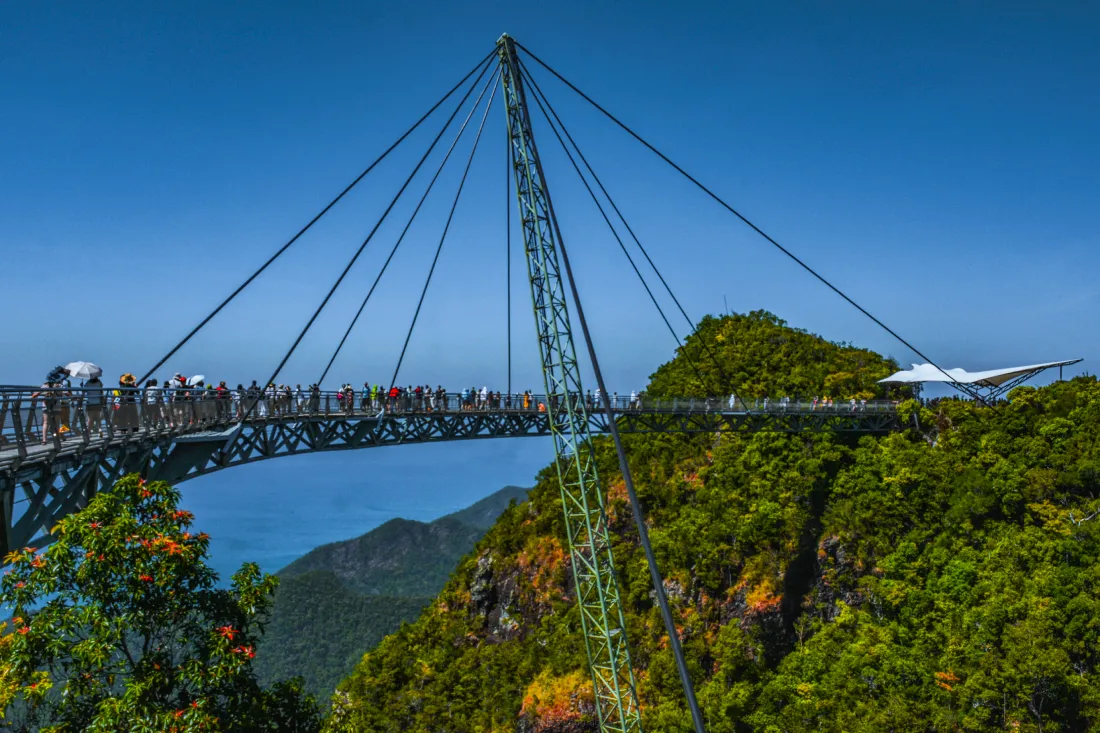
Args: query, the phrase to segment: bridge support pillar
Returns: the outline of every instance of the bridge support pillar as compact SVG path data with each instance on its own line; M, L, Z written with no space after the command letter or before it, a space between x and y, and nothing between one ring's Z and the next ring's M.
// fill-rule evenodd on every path
M546 395L546 412L555 447L556 464L581 620L601 731L631 733L641 730L637 693L621 604L621 594L614 567L607 522L569 316L555 233L554 214L534 139L514 41L505 34L498 42L510 145L509 151L518 201Z

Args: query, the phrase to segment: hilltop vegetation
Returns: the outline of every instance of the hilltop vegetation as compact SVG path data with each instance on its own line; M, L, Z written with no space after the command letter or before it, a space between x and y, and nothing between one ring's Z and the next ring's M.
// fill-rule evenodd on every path
M628 454L709 731L1061 731L1100 730L1100 698L1096 680L1100 624L1100 385L1091 377L1040 389L1018 388L1008 403L990 409L952 400L923 411L913 400L901 405L906 414L917 411L922 431L858 438L823 433L626 436ZM552 470L544 470L527 504L506 510L423 615L380 643L342 685L328 729L395 731L593 731L593 705L574 603L559 491ZM859 396L897 366L872 352L825 341L761 312L705 321L683 349L697 361L693 369L682 353L652 375L652 394L734 390L746 397L783 394ZM647 731L690 731L690 724L611 446L600 440L597 449ZM724 383L705 353L710 349L730 381Z

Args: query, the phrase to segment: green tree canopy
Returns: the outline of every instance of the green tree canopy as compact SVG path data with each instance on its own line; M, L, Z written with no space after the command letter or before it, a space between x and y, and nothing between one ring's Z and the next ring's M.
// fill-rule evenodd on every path
M40 553L28 548L11 553L5 560L12 567L0 584L0 601L14 610L9 629L0 639L0 702L9 728L50 731L170 731L177 733L208 731L315 731L321 724L316 706L295 681L261 689L252 670L252 661L276 579L247 563L233 576L230 589L216 588L217 576L205 563L209 541L206 534L191 531L192 515L178 508L179 493L167 484L128 476L90 502L88 507L61 520L53 532L56 542Z
M1019 388L994 408L948 399L930 410L910 401L900 406L922 427L880 436L724 432L716 435L624 435L634 477L709 733L1016 731L1036 733L1100 730L1100 385L1094 377L1037 388ZM547 469L526 503L504 513L421 618L383 641L342 685L330 731L590 731L591 703L556 474ZM787 328L775 317L764 313L703 321L699 334L720 345L719 361L744 394L822 393L852 374L867 381L892 367L888 360ZM598 439L596 447L646 731L691 731L691 724L612 446ZM654 374L652 393L684 395L695 377L683 354Z
M800 329L792 328L774 314L762 310L720 318L706 316L677 352L677 358L663 365L652 375L648 391L652 396L687 396L736 394L744 398L828 396L837 399L883 397L887 392L876 381L898 370L897 363L874 352L843 343L834 343Z

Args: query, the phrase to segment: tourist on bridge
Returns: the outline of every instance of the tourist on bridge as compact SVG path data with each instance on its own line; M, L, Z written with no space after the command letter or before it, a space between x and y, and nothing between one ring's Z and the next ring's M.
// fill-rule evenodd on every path
M114 423L117 431L125 433L135 431L139 424L137 403L138 391L136 383L136 378L133 374L127 373L121 376L119 380L119 386L116 392L114 416Z
M144 416L144 422L147 427L154 429L160 427L162 421L160 404L163 396L163 392L159 387L159 383L157 379L151 378L145 384L143 388Z
M41 441L44 446L48 441L59 429L60 407L60 382L48 378L56 374L56 369L50 373L39 391L32 393L32 413L34 408L33 400L41 398L42 402L41 415Z
M201 424L204 420L205 415L202 404L204 388L204 380L201 379L197 380L188 380L187 389L184 390L185 399L188 401L184 403L190 409L190 420L192 424L197 425Z
M190 418L190 408L189 404L186 400L186 379L181 373L176 373L172 379L168 381L168 385L171 392L171 411L174 417L174 423L176 427L184 428L188 425Z
M231 391L227 386L225 381L220 381L214 391L214 395L216 410L216 418L220 421L228 420L230 416L231 400Z
M102 417L104 400L103 385L99 376L93 376L84 383L84 404L87 434L91 434L93 427L97 435L101 434Z

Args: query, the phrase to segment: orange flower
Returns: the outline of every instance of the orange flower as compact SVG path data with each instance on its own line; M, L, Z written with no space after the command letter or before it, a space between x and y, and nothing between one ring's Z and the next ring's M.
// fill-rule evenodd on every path
M29 627L27 626L23 626L18 629L19 633L24 635L28 633L29 633Z
M217 629L221 636L228 639L229 641L233 641L235 634L238 632L230 625L225 625Z
M30 563L33 568L39 568L44 567L45 563L44 559L40 556L36 556L34 560Z
M175 718L179 719L180 718L185 714L186 710L186 709L175 710Z
M89 528L93 530L97 530L101 528L101 523L93 521L89 523Z
M255 653L252 646L240 646L232 650L234 653L238 653L246 655L250 659L255 657Z
M147 574L144 574L139 577L139 581L140 580L144 582L153 582L153 577Z

